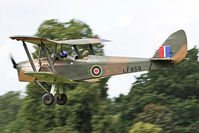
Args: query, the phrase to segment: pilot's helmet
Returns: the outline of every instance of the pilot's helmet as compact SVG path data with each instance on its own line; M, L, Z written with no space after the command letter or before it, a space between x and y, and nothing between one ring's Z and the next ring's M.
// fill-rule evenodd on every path
M62 51L60 56L63 57L61 58L67 57L68 54L67 51Z
M84 56L82 57L87 57L89 54L90 53L86 50L85 50L82 55Z

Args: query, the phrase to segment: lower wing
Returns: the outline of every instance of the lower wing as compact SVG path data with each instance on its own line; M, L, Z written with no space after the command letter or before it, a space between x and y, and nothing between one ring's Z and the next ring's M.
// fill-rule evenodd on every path
M76 82L62 77L58 75L47 72L24 72L25 75L31 76L36 78L37 80L43 82L41 81L46 82L47 82L51 83L55 81L59 83L74 83Z

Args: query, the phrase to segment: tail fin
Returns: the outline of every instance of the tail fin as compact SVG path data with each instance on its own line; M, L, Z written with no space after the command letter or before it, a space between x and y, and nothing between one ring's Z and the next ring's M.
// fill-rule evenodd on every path
M159 55L161 55L159 51L161 50L157 50L152 59L151 57L151 60L170 60L174 63L177 63L184 59L187 53L187 40L185 32L182 30L180 30L170 35L167 39L163 44L162 46L170 46L170 51L169 49L171 56L170 58L163 58Z

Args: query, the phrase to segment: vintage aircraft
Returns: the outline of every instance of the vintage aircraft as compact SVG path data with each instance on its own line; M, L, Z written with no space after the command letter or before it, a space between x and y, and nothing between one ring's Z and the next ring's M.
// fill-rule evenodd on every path
M54 95L57 104L64 105L67 101L67 96L64 91L63 84L68 83L73 83L81 81L92 82L98 81L102 78L109 77L114 75L137 72L144 71L166 67L172 66L177 63L184 59L187 53L187 39L184 30L180 30L168 36L168 38L156 52L152 58L145 58L123 57L100 56L96 56L93 48L93 44L106 42L110 42L108 40L87 38L88 39L77 39L73 40L57 41L45 39L39 37L19 36L11 36L10 38L18 41L22 41L25 50L29 60L17 63L11 58L13 65L13 67L17 69L19 81L36 82L40 87L46 91L42 98L43 103L46 105L51 105L54 101ZM32 43L39 46L39 53L43 52L44 56L37 59L32 59L25 42ZM61 50L59 51L56 50L58 45L71 45L76 53L76 57L67 56L67 52ZM82 58L77 48L80 45L88 45L90 50L90 54L87 58ZM53 56L50 57L48 47L50 46L55 46L55 51ZM47 83L52 83L51 87L50 92L42 85ZM59 53L61 52L61 56Z

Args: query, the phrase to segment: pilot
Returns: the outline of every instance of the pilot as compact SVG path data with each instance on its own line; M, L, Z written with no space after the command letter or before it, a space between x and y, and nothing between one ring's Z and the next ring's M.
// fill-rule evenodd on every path
M68 52L66 51L61 51L60 56L63 60L67 60L66 59L68 55Z
M57 57L55 53L54 52L51 56L52 59L59 60L59 58Z
M87 59L89 54L90 53L86 50L85 50L82 55L83 57L83 59Z

